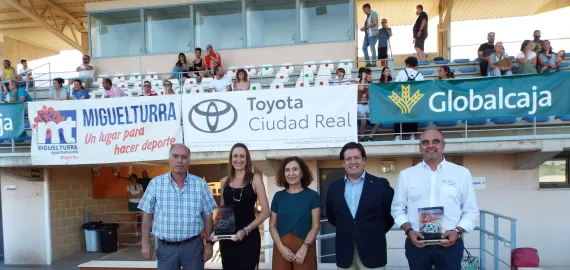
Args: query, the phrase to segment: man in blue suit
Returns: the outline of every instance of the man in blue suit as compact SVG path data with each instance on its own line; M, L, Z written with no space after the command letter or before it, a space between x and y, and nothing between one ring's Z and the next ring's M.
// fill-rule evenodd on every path
M336 227L336 237L335 241L337 268L342 269L351 269L360 270L369 269L384 270L387 263L387 255L386 234L394 224L394 220L391 215L391 204L394 194L394 190L386 179L374 176L365 172L366 156L364 148L360 143L351 142L345 145L340 152L340 157L346 172L344 179L334 182L329 186L326 199L326 212L329 223Z

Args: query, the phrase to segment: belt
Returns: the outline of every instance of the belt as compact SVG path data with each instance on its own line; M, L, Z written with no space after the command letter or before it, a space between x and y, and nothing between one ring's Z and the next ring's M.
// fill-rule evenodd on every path
M157 239L163 244L168 245L181 245L192 241L196 239L200 236L200 234L198 235L192 236L191 238L179 241L169 241L161 239Z

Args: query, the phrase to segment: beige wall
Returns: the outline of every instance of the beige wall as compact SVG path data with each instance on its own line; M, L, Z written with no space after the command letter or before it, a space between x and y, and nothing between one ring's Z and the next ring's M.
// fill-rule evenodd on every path
M252 48L220 51L224 67L249 65L260 66L264 64L268 64L279 65L285 63L295 63L297 64L312 61L319 62L325 60L338 61L342 59L354 59L355 55L355 43L351 41L348 42L302 45L280 46L276 47ZM149 72L168 73L162 77L169 77L173 66L177 59L177 52L176 54L154 55L135 57L105 58L91 60L97 67L97 75L103 74L110 75L121 73L129 74L136 72L145 73ZM194 60L194 52L185 52L189 61ZM201 44L202 49L205 50L205 44ZM214 50L217 44L213 44Z
M4 242L4 263L9 264L48 264L47 243L46 210L45 189L44 182L40 181L30 181L24 178L12 175L0 174L0 180L1 184L3 236ZM5 190L5 186L15 186L17 190Z
M51 218L52 253L54 262L81 250L85 250L85 237L81 226L83 222L84 211L96 212L115 211L127 211L127 198L93 199L92 194L92 168L64 167L49 169L50 202ZM131 221L129 215L113 214L99 215L101 214L93 214L90 220L95 221L103 220L104 222L115 221Z
M31 44L55 51L66 50L73 50L73 47L68 44L58 37L42 27L38 27L34 28L27 28L17 29L1 30L0 34L15 39ZM66 27L65 33L70 37L72 37L71 33ZM78 38L82 37L77 31L76 33Z
M486 189L476 191L477 198L480 209L494 212L513 217L517 219L517 247L533 247L538 249L541 260L541 266L566 266L570 267L570 263L565 259L565 255L570 248L570 243L567 239L567 225L570 220L565 214L570 203L570 190L564 190L538 191L538 169L524 171L514 170L515 162L515 155L487 155L483 156L465 156L463 160L464 166L471 170L473 177L486 177ZM404 236L401 231L387 233L388 247L393 249L388 250L389 265L407 265L403 250L393 248L403 248ZM380 175L381 159L371 159L367 161L367 171L375 175L387 178L392 187L396 186L398 172L412 165L412 158L396 158L384 160L394 160L396 164L396 175ZM326 160L324 161L307 161L318 182L318 168L343 168L338 160ZM466 247L471 248L479 248L479 232L474 232L466 236ZM500 236L510 239L510 222L500 221ZM268 178L268 196L271 202L274 193L281 189L275 186L273 179ZM509 260L509 250L500 243L500 250L501 258L505 261ZM492 216L487 216L487 229L492 231L493 220ZM487 240L487 250L493 252L493 240ZM492 257L487 254L487 262L492 264ZM316 181L311 187L318 191L318 185ZM479 251L471 250L474 256L479 256Z

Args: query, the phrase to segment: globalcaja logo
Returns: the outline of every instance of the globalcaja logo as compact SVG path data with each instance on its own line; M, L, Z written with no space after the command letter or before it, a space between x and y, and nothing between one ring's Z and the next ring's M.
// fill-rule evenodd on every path
M190 110L188 117L190 124L196 129L205 133L218 133L229 129L236 123L238 115L236 109L233 105L226 101L218 99L212 99L208 100L205 100L194 105Z
M411 113L412 108L419 102L424 95L420 92L419 88L412 96L411 94L410 85L406 86L401 85L402 91L401 97L394 91L392 91L392 95L389 96L390 100L392 100L397 107L401 110L402 114L407 114Z
M38 110L37 115L34 119L34 123L32 127L36 132L37 136L37 144L75 144L77 141L77 114L75 110L63 110L57 111L51 107L47 107L44 105L42 109Z

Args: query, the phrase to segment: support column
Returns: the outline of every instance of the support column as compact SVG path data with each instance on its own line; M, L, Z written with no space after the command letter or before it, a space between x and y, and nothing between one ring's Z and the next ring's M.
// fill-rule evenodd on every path
M455 0L439 0L438 13L439 17L438 28L438 35L437 39L438 43L438 56L444 57L446 59L450 59L450 51L449 47L451 43L450 41L451 31L451 13L453 2Z

